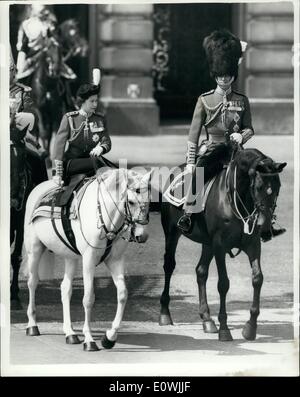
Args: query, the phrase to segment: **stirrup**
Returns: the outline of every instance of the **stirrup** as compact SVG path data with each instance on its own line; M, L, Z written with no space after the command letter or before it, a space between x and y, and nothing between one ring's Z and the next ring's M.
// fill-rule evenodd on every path
M185 232L189 232L191 228L192 224L191 219L191 214L186 214L186 213L180 217L177 223L177 227L181 230Z

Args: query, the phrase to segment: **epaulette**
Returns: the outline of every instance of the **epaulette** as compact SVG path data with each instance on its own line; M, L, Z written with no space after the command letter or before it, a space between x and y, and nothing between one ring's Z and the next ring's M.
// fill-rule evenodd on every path
M29 92L33 89L32 88L21 83L17 82L15 83L16 85L17 86L23 90L25 91L23 92Z
M66 115L67 117L74 116L79 114L79 111L75 110L77 111L73 111L66 113Z
M202 96L206 96L214 93L215 90L213 89L209 91L202 94L200 95Z

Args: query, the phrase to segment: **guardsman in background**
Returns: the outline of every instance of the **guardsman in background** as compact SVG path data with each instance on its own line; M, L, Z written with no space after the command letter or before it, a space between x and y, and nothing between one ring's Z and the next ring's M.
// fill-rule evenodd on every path
M15 81L16 69L11 50L10 52L10 85L9 102L10 108L10 143L11 165L11 181L14 181L11 185L11 201L12 207L18 208L23 198L22 197L20 186L22 179L21 177L24 170L24 162L26 161L30 167L33 183L36 185L47 179L47 172L44 160L45 153L42 149L38 142L38 119L35 106L30 95L31 88Z
M98 97L100 90L100 69L93 69L93 84L84 84L80 86L77 92L77 99L80 110L66 113L63 117L58 131L55 140L53 155L53 179L56 184L60 186L71 179L70 183L63 194L60 199L60 204L63 205L67 203L70 198L73 189L85 175L91 175L95 173L95 168L99 168L103 166L112 166L112 164L101 156L111 150L111 141L106 128L106 121L103 114L96 112L98 104Z
M193 174L184 206L184 215L178 220L178 227L185 232L189 232L192 226L191 215L196 210L194 197L193 193L195 189L195 167L205 167L205 182L222 170L224 161L228 160L229 152L225 141L229 139L239 144L245 144L254 134L248 97L232 90L232 84L238 76L238 66L241 61L243 49L241 45L246 45L227 30L219 30L212 33L204 39L203 45L207 58L211 75L217 84L216 89L201 95L198 99L194 112L188 138L187 167ZM284 233L286 229L276 229L272 228L269 233L262 235L263 241L267 241L273 237ZM203 126L206 132L206 140L202 141L198 149L198 142Z
M57 28L57 18L51 10L51 6L47 6L39 4L32 4L29 6L30 16L21 23L18 34L17 49L18 53L17 64L17 80L27 79L25 81L27 82L39 63L39 58L47 45L47 41L50 37L57 45L61 44L59 42ZM72 69L61 59L61 68L60 75L65 78L72 80L76 78L76 76Z

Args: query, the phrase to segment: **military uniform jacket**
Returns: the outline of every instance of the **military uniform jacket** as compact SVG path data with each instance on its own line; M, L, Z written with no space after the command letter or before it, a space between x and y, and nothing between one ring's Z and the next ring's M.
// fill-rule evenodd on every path
M67 160L79 158L88 158L90 152L95 146L100 145L103 149L103 154L109 152L111 148L111 141L107 132L105 119L103 114L95 113L88 117L86 113L81 110L79 111L69 112L63 116L55 141L53 157L54 160Z
M37 131L38 125L38 118L33 101L30 94L31 88L20 83L14 83L10 88L9 96L10 106L10 138L13 143L17 143L21 142L24 138L27 132L27 127L21 131L16 128L15 119L16 113L20 112L33 113L35 121L33 128L31 132L35 135Z
M243 134L243 144L254 134L252 124L249 101L247 97L230 89L225 93L219 86L216 89L201 95L198 99L194 112L189 134L188 141L197 146L201 132L203 126L206 131L206 139L213 142L224 142L226 139L226 134L239 133Z

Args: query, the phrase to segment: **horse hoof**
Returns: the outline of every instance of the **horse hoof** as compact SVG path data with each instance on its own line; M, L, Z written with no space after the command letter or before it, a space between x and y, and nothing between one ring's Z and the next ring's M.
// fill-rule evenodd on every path
M10 303L11 310L23 310L23 307L20 300L18 299L12 299Z
M66 344L80 344L81 342L77 335L70 335L66 337Z
M256 338L256 327L254 327L248 322L247 322L244 327L242 331L242 336L247 340L255 340Z
M229 329L222 329L224 330L219 330L219 340L223 342L232 341L233 339L231 333Z
M216 326L214 321L212 320L206 320L208 321L203 321L203 329L205 333L218 333L218 330Z
M97 345L94 341L90 342L84 342L83 345L83 350L89 352L95 351L99 351L100 350Z
M107 334L105 334L102 339L101 343L102 343L103 348L108 349L112 349L114 346L116 342L114 341L109 340L106 335Z
M33 327L28 327L26 330L26 335L29 336L39 336L40 334L38 327L39 326L31 326Z
M161 314L159 318L159 324L160 326L173 325L173 322L171 316L166 314Z

